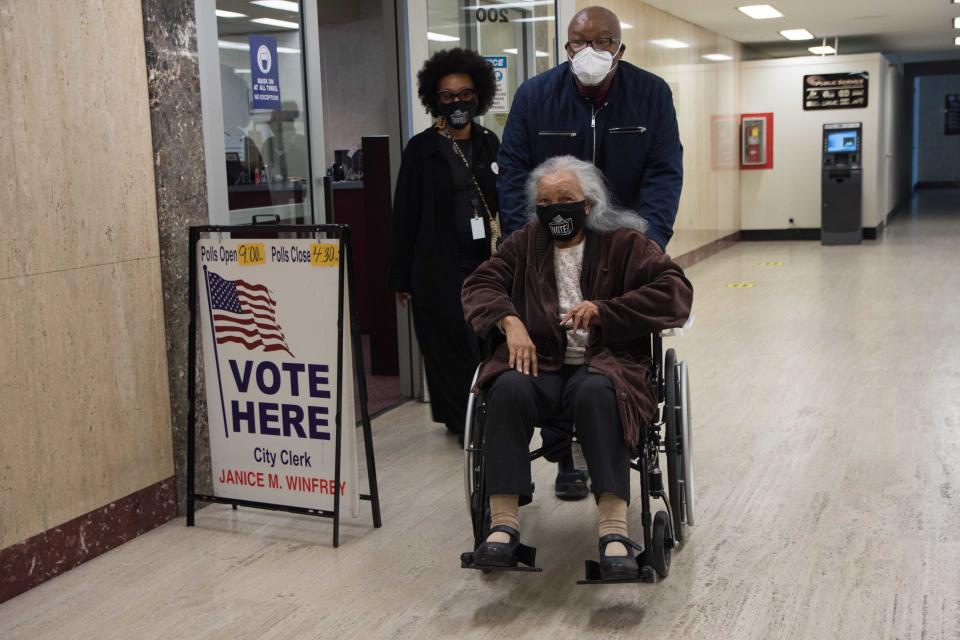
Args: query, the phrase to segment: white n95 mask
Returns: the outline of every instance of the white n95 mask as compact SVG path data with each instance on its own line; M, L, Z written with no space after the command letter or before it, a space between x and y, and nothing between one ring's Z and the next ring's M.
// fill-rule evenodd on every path
M583 86L595 86L600 84L611 71L614 55L606 51L598 51L590 47L586 47L574 55L571 62L573 72Z

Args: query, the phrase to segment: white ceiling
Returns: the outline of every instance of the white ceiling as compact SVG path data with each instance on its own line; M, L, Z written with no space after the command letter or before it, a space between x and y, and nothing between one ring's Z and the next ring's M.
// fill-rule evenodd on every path
M832 42L834 36L840 36L840 53L859 53L872 52L909 53L949 51L960 57L960 46L953 45L953 40L960 32L952 27L952 19L960 16L960 4L952 4L946 0L646 0L648 4L666 12L774 56L810 55L805 48L821 42L788 42L778 34L779 30L805 28L819 38L826 37ZM738 11L737 6L768 3L784 14L784 19L754 20Z

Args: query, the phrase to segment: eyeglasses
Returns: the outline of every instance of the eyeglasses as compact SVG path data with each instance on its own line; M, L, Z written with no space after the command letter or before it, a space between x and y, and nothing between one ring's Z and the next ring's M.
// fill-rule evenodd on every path
M609 51L614 43L619 43L619 40L607 37L603 37L592 40L572 40L568 41L566 46L575 53L580 51L589 46L595 50L602 50Z
M449 104L457 100L463 102L470 102L475 96L475 89L465 88L457 92L447 91L449 90L440 91L437 95L441 104Z

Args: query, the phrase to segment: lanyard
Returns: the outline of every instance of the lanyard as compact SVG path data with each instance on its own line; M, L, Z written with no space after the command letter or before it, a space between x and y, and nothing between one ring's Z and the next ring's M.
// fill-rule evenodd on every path
M490 209L468 161L459 147L454 140L448 128L447 126L439 127L440 134L449 139L456 155L460 158L471 177L475 189L480 198L489 221L490 228L491 254L496 254L501 238L501 232L498 218Z

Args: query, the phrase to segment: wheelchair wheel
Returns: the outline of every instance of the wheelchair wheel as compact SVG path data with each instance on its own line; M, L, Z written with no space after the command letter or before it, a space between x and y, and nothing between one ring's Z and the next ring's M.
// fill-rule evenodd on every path
M680 431L683 443L682 457L683 465L683 488L684 492L686 524L691 526L695 525L694 502L694 486L692 432L692 412L690 399L687 362L680 362L680 387L679 401L681 410Z
M663 511L658 511L655 516L653 526L652 546L650 557L655 571L660 578L666 578L669 572L671 561L671 549L673 542L669 524L669 518L667 512Z
M486 538L490 520L489 505L485 491L485 484L483 476L483 441L484 437L483 422L483 408L481 399L471 391L468 402L464 435L464 483L466 501L472 524L476 547ZM479 366L475 373L471 388L475 385L479 370Z
M683 524L686 519L684 500L683 478L684 474L683 453L682 409L678 402L680 398L680 373L674 349L668 349L665 355L664 377L665 395L664 413L665 419L665 449L667 465L668 494L674 528L673 534L677 542L683 542Z

